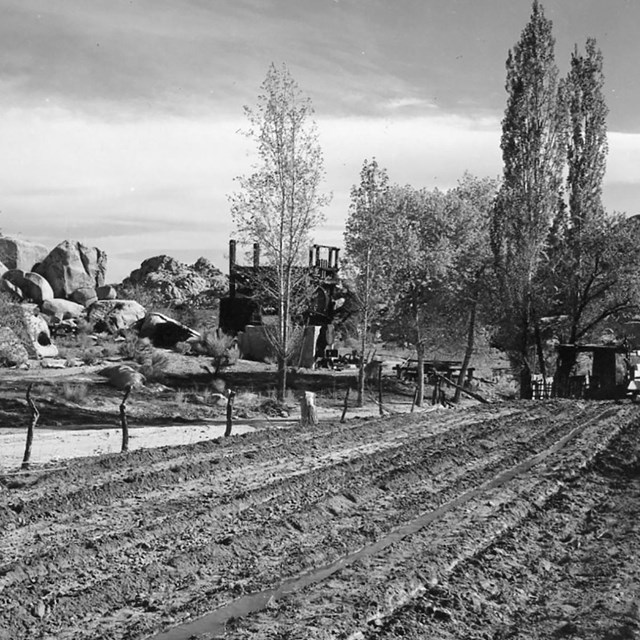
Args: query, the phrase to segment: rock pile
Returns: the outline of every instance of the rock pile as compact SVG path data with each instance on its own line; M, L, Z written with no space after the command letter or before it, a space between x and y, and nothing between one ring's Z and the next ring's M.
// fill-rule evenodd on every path
M87 322L93 331L117 334L132 328L149 337L156 346L173 346L178 342L199 337L198 333L178 322L158 313L147 313L143 305L131 299L119 299L118 294L148 292L155 301L204 306L225 294L228 286L227 277L209 261L201 257L191 267L165 255L147 259L118 288L105 284L107 257L105 251L66 239L49 252L46 247L17 238L0 236L0 288L11 301L12 315L16 309L24 335L16 337L0 316L0 329L7 328L6 332L0 332L0 366L20 366L25 364L27 356L57 357L57 349L51 341L51 334L75 332L79 322Z
M188 265L166 255L161 255L147 259L123 281L122 286L123 291L144 291L156 300L170 304L185 303L195 307L205 306L213 300L218 299L227 293L228 285L228 278L208 260L201 257L192 265Z

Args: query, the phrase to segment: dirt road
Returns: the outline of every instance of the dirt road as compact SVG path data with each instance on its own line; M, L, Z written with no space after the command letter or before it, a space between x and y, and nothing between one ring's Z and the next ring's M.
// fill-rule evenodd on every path
M640 602L637 517L639 508L638 409L630 404L557 402L500 404L469 409L294 429L263 431L181 447L135 451L128 454L69 461L62 470L4 477L0 489L0 639L156 638L160 640L199 638L437 638L550 637L636 637L614 633L638 632Z

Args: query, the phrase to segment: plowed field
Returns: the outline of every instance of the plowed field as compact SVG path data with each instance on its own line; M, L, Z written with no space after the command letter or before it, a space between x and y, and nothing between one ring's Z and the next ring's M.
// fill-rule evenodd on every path
M544 403L512 403L303 428L270 430L196 444L70 461L63 468L4 477L0 486L0 637L4 639L49 639L330 638L635 638L640 630L640 524L640 475L637 406L625 404L552 401Z

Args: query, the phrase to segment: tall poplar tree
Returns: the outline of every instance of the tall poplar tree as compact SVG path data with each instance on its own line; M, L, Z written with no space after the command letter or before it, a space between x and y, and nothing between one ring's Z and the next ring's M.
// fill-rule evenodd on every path
M491 242L500 289L503 315L500 324L501 329L496 339L497 345L504 349L520 372L520 397L529 397L532 365L530 354L538 316L537 279L544 254L552 220L556 212L561 191L564 154L564 137L565 124L559 94L558 70L555 64L552 24L545 16L542 6L534 0L530 20L523 30L520 40L508 54L506 86L508 101L502 125L501 146L504 166L503 179L491 220Z
M230 196L231 212L240 236L244 239L259 242L266 262L275 274L264 281L275 301L278 317L276 332L269 335L276 355L279 378L277 391L279 399L283 400L286 389L287 361L291 354L294 324L293 313L296 293L303 270L296 268L303 265L313 229L324 219L322 209L330 199L321 193L321 184L324 178L323 157L315 125L312 120L313 110L310 99L305 96L284 65L278 68L271 63L255 108L245 107L245 113L251 126L246 135L256 143L258 159L250 175L237 178L241 190Z
M560 212L553 229L546 282L548 289L547 298L553 302L555 314L566 316L569 320L566 340L573 344L593 333L604 320L636 306L638 301L637 229L621 216L607 214L602 204L602 185L605 173L608 147L606 120L608 113L604 93L603 57L594 39L588 39L583 54L576 47L572 55L570 70L564 85L564 95L569 127L566 153L568 207ZM568 392L570 371L575 363L575 354L570 350L559 364L555 378L556 389L562 396Z

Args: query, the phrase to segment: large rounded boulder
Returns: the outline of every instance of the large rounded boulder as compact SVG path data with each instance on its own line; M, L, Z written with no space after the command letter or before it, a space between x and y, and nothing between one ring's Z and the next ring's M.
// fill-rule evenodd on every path
M19 269L24 272L33 271L34 267L43 260L49 252L48 247L19 238L4 236L0 236L0 261L5 265L7 269Z
M39 305L48 300L52 300L54 296L53 291L47 280L42 276L33 272L24 272L19 269L11 269L2 274L3 289L19 294L21 299L30 300Z
M43 276L50 284L56 298L69 298L76 290L86 288L95 288L104 285L106 272L107 260L106 253L95 247L88 247L79 242L65 240L54 248L33 270Z
M53 298L55 299L45 301L42 305L42 312L51 317L61 320L78 318L82 316L85 310L84 306L69 300L58 298Z
M143 319L146 314L145 308L137 302L132 300L119 300L99 300L93 303L87 310L87 320L92 324L95 331L101 332L118 333L130 328L137 322Z

